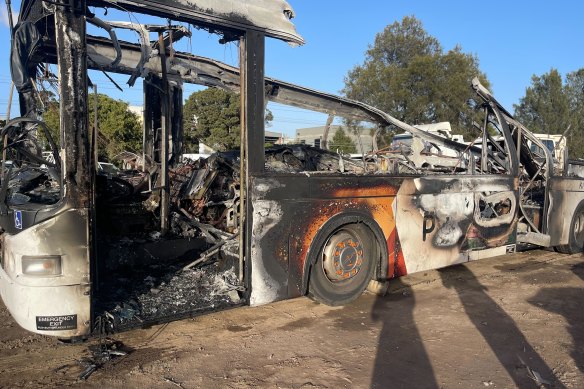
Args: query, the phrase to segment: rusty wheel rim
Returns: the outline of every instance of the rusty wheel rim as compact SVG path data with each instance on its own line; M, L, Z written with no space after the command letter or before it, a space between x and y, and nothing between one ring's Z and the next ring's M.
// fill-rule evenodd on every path
M329 281L334 282L339 282L352 279L361 271L364 259L364 247L361 235L355 228L350 227L346 227L335 232L328 240L323 251L323 259L322 263L324 272Z

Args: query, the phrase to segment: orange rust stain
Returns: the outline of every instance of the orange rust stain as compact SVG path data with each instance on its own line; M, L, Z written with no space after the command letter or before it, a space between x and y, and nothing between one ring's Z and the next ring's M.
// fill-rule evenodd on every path
M397 229L394 229L391 234L387 241L388 243L388 250L389 254L388 257L389 264L387 277L390 278L402 276L407 274L407 270L404 257L403 252L399 243L399 238L398 234Z
M310 246L319 230L329 219L338 214L351 210L364 210L370 214L382 230L383 234L387 241L389 254L389 269L393 269L394 256L390 246L394 245L395 222L392 207L398 188L384 185L379 187L360 189L340 189L331 194L335 199L322 203L323 206L310 222L308 227L302 237L302 241L299 256L299 263L300 269L303 269ZM405 273L405 264L403 264L403 253L401 261ZM358 196L381 196L379 197L360 197Z
M393 186L386 185L379 186L370 188L344 188L338 189L332 193L332 196L338 198L346 198L369 197L374 197L393 196L397 195L398 188Z

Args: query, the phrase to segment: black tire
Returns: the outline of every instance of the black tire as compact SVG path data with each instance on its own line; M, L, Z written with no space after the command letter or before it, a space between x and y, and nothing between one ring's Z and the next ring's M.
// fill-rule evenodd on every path
M569 241L567 245L561 245L556 247L557 251L567 254L581 253L584 252L584 202L581 202L576 209L573 215L570 226Z
M309 296L320 303L332 306L345 305L357 299L363 292L372 278L379 259L379 251L375 237L373 233L368 226L362 223L350 223L337 226L329 226L328 233L321 234L314 242L315 254L318 258L310 257L314 262L311 268L309 282Z

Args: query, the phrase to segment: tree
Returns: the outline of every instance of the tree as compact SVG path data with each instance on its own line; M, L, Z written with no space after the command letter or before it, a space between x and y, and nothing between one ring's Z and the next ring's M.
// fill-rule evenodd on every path
M238 148L240 144L240 96L235 93L215 88L209 88L191 94L185 103L183 111L183 119L185 134L185 148L187 152L196 152L199 141L217 150L222 151ZM265 120L267 126L274 117L270 111L266 109Z
M532 75L532 85L526 89L525 96L520 99L520 103L514 106L516 116L519 121L532 131L538 133L549 133L554 134L561 133L565 130L569 123L569 103L568 96L564 88L562 78L557 69L551 69L550 72L540 76Z
M56 98L55 94L49 91L42 91L40 97L44 106L44 111L42 117L43 120L47 126L51 137L58 146L60 143L60 129L59 125L60 121L59 116L59 102ZM40 142L40 146L45 150L49 150L50 146L48 141L45 136L44 131L38 131L38 138Z
M106 140L106 144L100 144L99 153L99 157L107 158L109 160L113 160L116 155L123 151L138 152L142 149L143 136L142 129L138 116L134 113L128 110L129 104L121 100L115 100L103 94L98 94L98 128L100 133ZM93 119L94 111L92 99L90 103L89 116L91 125Z
M570 128L571 130L567 136L568 138L568 145L571 157L578 158L584 157L584 67L574 72L567 74L565 90L568 96L570 111Z
M128 103L121 100L116 100L106 95L98 94L98 127L101 135L105 142L99 142L98 158L101 160L113 160L116 155L123 151L139 152L142 147L142 129L138 116L128 110ZM52 97L45 102L45 111L43 115L43 119L50 129L51 134L58 145L60 138L59 132L60 127L59 104L57 100ZM89 117L90 127L93 122L94 109L93 98L89 102ZM41 135L41 140L45 137Z
M437 39L429 35L424 29L420 21L411 16L387 26L382 32L377 34L373 45L367 50L364 63L353 68L345 78L345 87L343 91L347 97L361 101L376 107L407 123L418 124L446 121L450 121L455 133L476 136L470 124L478 115L467 106L467 101L475 96L470 87L472 79L477 76L486 87L490 85L484 74L480 71L478 57L463 52L459 45L445 54Z
M338 153L345 154L356 153L357 151L356 147L354 143L351 138L347 135L342 127L339 127L336 132L331 142L328 147L330 150L340 152Z
M568 138L568 146L571 157L584 157L584 137L582 130L584 123L584 68L568 74L564 83L560 74L557 70L552 68L549 72L539 76L533 75L531 85L526 89L525 96L520 99L519 104L514 105L516 119L529 129L536 133L563 134L570 127Z
M185 146L189 152L196 150L198 142L202 142L215 149L222 151L234 148L240 144L240 103L239 96L221 89L213 88L209 88L191 94L184 105L183 115L185 135Z

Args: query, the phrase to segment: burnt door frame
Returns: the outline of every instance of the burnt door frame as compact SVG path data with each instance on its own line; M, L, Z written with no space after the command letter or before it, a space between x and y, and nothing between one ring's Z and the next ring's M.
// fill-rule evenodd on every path
M60 127L62 160L61 175L64 184L67 206L74 209L82 219L86 230L86 259L70 258L74 261L82 261L86 263L70 264L83 268L85 273L79 282L86 287L84 295L91 296L94 292L96 269L94 236L95 198L94 184L95 180L95 169L92 148L97 146L91 139L94 133L89 129L88 104L87 47L86 42L86 0L82 0L55 7L55 35L58 64L60 103ZM93 320L92 299L88 297L86 308L90 316ZM88 327L88 322L82 324Z
M264 70L265 48L265 34L257 31L247 30L240 39L241 109L241 201L240 215L242 219L240 238L240 281L244 281L248 300L251 292L251 278L253 270L251 264L253 221L253 205L251 201L252 185L252 179L255 175L263 173L264 169L265 151L264 139L265 135L265 124L264 120L265 104Z

